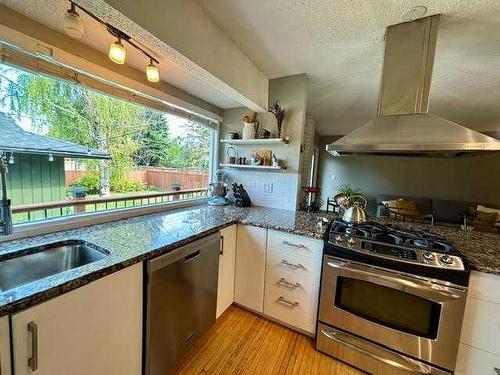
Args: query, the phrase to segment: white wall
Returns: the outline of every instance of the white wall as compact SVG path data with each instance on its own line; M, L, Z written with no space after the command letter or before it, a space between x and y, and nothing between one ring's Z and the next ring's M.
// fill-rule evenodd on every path
M231 90L235 99L243 105L260 112L266 108L268 100L268 79L249 58L211 20L195 0L106 0L104 1L183 56L175 56L179 62L202 79L210 80L210 76L215 77L227 86L220 89ZM98 12L109 13L102 5L103 0L85 0L78 2L87 5L94 11ZM220 83L213 81L214 86ZM139 32L137 38L142 37Z
M290 138L290 143L286 145L275 145L271 148L278 158L283 160L288 168L286 173L228 169L230 175L237 183L243 183L255 205L295 210L300 196L300 186L301 146L305 122L307 91L307 78L306 74L302 74L270 80L269 101L279 100L286 113L282 133ZM220 138L226 138L228 133L237 131L241 134L243 126L242 121L243 116L252 112L246 108L238 108L224 111ZM272 132L277 132L276 122L272 114L265 113L258 113L257 118L262 127ZM253 150L263 149L262 147L238 146L237 148L241 156L249 156ZM221 162L225 162L227 158L226 152L228 145L222 145L220 153Z

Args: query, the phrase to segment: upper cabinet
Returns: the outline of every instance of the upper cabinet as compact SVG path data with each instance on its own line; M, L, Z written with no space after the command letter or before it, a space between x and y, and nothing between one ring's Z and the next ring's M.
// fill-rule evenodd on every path
M12 315L12 336L14 368L16 375L27 375L33 373L37 375L75 375L104 374L139 375L142 370L142 337L143 273L142 262L132 266L31 308Z

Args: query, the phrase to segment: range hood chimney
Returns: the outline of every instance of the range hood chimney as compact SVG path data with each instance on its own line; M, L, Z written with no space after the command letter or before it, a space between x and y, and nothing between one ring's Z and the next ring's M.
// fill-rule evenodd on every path
M383 72L378 104L377 117L326 147L327 151L335 156L350 155L426 156L437 157L455 157L475 154L488 151L500 151L500 141L442 118L428 113L430 88L440 14L408 22L387 27Z

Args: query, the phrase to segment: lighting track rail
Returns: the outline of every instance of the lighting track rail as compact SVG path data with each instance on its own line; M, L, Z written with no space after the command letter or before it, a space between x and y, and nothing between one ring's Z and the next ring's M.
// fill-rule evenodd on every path
M160 78L158 69L155 64L159 64L158 60L133 41L131 36L112 25L104 21L91 12L70 0L70 6L64 18L64 29L67 34L77 39L83 39L85 36L85 31L83 23L76 9L78 9L86 14L99 23L104 26L109 33L116 38L115 42L111 44L108 55L110 60L118 64L125 64L126 50L121 42L125 42L143 54L149 59L149 63L146 67L146 73L148 81L153 82L159 82Z

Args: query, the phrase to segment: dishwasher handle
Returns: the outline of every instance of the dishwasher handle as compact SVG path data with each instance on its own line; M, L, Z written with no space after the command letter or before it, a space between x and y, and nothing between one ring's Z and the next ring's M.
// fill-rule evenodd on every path
M195 251L195 252L188 255L184 258L184 262L188 262L194 258L198 257L200 254L200 250L199 250Z
M220 240L220 232L215 233L198 240L194 241L148 261L147 264L147 271L149 275L154 272L178 261L188 262L198 256L204 249L209 248L213 243L217 243L217 249L218 251Z

